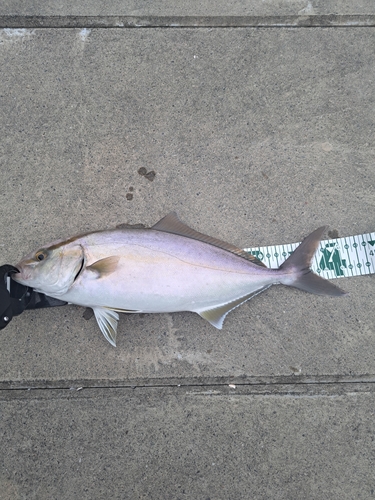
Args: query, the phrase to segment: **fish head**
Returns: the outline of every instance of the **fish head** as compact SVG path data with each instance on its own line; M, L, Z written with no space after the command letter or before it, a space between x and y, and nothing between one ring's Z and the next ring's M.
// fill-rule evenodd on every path
M52 295L63 295L72 285L80 273L84 266L85 259L83 247L75 242L66 244L58 242L42 248L27 255L15 266L19 272L12 274L12 278L17 282L27 286L32 287L35 291Z

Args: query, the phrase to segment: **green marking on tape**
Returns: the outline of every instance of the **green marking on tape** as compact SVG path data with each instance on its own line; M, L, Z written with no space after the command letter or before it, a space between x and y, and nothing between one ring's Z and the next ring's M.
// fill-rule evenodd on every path
M324 249L320 251L322 251L323 255L321 258L319 265L321 270L329 269L335 272L336 277L343 276L344 274L343 269L347 267L345 259L342 259L338 248L337 247L337 243L333 242L335 243L330 243L326 244Z

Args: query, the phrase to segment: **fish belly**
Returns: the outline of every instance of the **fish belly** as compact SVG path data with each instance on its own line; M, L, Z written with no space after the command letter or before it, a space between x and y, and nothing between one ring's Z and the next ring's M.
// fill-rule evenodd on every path
M134 230L122 241L115 239L93 244L86 242L87 262L86 268L68 292L58 298L83 306L100 306L115 309L149 313L187 311L197 312L227 303L268 286L276 281L276 271L260 267L227 251L202 242L175 235L153 231ZM114 255L120 257L116 270L110 274L99 277L87 267L96 261Z

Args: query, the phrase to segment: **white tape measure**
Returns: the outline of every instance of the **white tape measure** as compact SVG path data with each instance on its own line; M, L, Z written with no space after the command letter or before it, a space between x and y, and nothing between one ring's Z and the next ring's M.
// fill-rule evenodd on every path
M359 235L321 241L313 260L311 268L316 273L325 278L330 279L371 274L375 273L375 233L370 233ZM273 268L278 268L289 256L300 243L287 244L243 249L256 257L268 267Z

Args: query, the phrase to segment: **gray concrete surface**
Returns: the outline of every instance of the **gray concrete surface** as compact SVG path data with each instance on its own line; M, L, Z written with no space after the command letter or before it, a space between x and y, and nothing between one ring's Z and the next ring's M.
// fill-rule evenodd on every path
M0 5L0 15L57 16L106 16L110 15L161 16L233 16L252 15L257 16L310 15L361 15L374 14L375 7L372 0L328 0L323 1L315 0L218 0L214 2L207 0L190 0L186 2L176 2L172 0L156 0L152 2L135 0L124 2L120 0L114 0L110 2L103 0L87 0L80 2L69 0L59 3L52 0L38 0L31 2L24 0L3 0Z
M1 441L8 451L0 459L2 467L1 498L76 499L200 499L327 499L371 499L374 495L374 393L372 384L359 393L357 387L349 386L341 395L328 386L316 393L312 390L302 393L284 385L275 393L268 387L253 393L247 390L237 395L234 390L211 388L171 388L84 390L79 392L65 391L34 391L22 396L16 391L1 398L3 428Z
M1 134L3 138L3 232L14 225L2 247L4 262L17 262L23 254L53 239L126 222L152 224L174 209L184 221L201 231L243 246L297 241L316 227L327 224L341 236L373 231L374 185L373 112L374 100L373 29L348 30L155 30L148 32L133 30L92 30L83 41L81 30L41 30L13 37L3 32L4 71ZM81 310L74 307L26 314L12 323L1 337L4 360L0 368L1 380L31 384L38 380L104 379L125 380L148 378L293 375L292 367L300 367L302 375L375 374L373 295L373 276L341 282L350 295L340 299L311 296L291 289L273 288L230 314L221 333L192 313L157 316L125 316L121 319L117 350L107 345L94 320L84 321ZM141 167L157 172L153 182L137 173Z
M374 28L345 27L329 29L99 29L5 29L0 32L1 77L0 82L1 239L2 262L14 263L25 253L53 239L126 222L151 225L173 209L193 228L242 246L296 241L320 225L327 224L341 236L374 231ZM371 498L375 496L373 398L375 374L374 276L339 281L350 294L342 299L327 299L276 286L230 314L220 332L193 313L122 316L116 350L105 341L93 319L86 321L76 306L26 313L15 319L0 335L1 447L0 498L244 498ZM99 15L98 4L85 4L80 12L55 12L47 2L29 11L8 2L0 14ZM141 167L156 173L152 181L137 173ZM339 14L354 14L343 2ZM262 3L237 4L256 10ZM364 2L360 13L374 14Z

